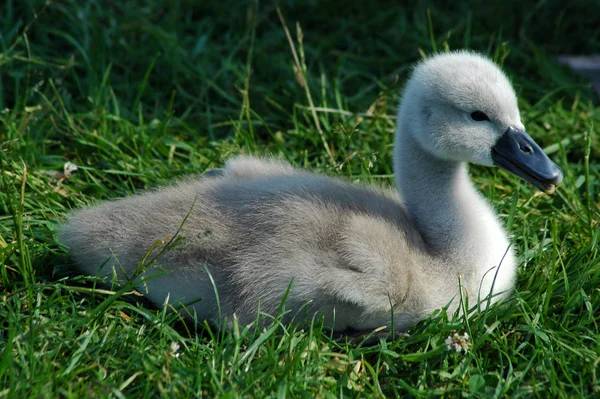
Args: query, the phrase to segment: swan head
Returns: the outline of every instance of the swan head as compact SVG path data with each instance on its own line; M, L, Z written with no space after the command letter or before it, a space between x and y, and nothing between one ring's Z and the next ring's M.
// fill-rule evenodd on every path
M522 178L544 191L551 192L562 179L562 171L545 154L527 133L521 120L514 89L505 74L490 60L475 53L461 51L433 56L422 62L415 68L405 88L398 118L398 134L410 135L421 149L433 156L446 161L467 162L489 166L496 165Z

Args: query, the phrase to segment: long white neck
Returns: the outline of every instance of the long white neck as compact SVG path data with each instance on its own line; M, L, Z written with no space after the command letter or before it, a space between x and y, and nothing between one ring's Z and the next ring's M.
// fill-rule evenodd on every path
M488 294L495 272L485 273L502 262L502 281L494 284L494 291L512 284L515 264L512 252L507 252L509 242L503 229L490 206L475 189L470 181L465 163L441 160L423 149L410 134L400 128L396 138L396 148L395 171L398 189L410 217L421 234L431 255L443 261L449 272L459 272L472 283L472 287L468 287L469 291L478 290L479 284L483 278L482 291L487 290L483 296Z

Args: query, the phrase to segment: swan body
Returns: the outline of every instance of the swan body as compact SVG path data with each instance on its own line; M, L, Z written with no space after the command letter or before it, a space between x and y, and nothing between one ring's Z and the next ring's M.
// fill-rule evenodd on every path
M548 192L563 178L561 172L524 131L513 90L507 78L491 61L474 53L458 52L434 56L417 65L405 89L398 115L394 166L398 190L363 186L305 172L281 161L244 156L230 159L223 169L198 179L190 179L159 190L79 210L70 215L58 238L69 247L77 269L87 274L131 278L153 244L163 241L148 257L157 259L138 276L140 289L155 304L173 303L186 304L180 311L204 319L230 322L235 318L245 325L254 321L259 313L276 314L285 296L287 319L309 317L318 312L334 330L370 330L384 325L404 329L439 308L449 305L451 311L459 307L460 297L468 296L470 303L489 298L492 302L507 296L515 284L516 260L505 232L487 201L477 192L468 178L466 162L501 166ZM175 234L179 239L165 246Z

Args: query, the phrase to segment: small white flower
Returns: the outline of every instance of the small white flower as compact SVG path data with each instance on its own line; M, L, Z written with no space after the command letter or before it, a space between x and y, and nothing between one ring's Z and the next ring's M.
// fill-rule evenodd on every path
M469 350L471 346L471 344L469 340L469 336L466 332L461 335L454 331L452 335L448 336L445 341L448 350L453 350L458 353L465 352Z
M180 350L180 346L178 343L174 342L172 342L170 346L171 354L172 356L176 358L180 356L180 353L178 353L179 348Z
M72 173L73 172L78 170L78 166L71 162L66 162L63 167L63 173L65 178L68 178Z

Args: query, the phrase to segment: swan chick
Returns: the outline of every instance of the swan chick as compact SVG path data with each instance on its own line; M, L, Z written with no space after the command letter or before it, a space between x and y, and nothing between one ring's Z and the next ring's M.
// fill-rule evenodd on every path
M501 167L548 193L562 180L562 173L526 132L521 120L514 91L504 73L489 59L468 51L434 55L416 66L404 90L398 114L394 153L397 190L355 184L299 170L285 162L245 156L230 159L222 169L157 190L71 212L58 237L69 249L75 265L82 273L126 280L134 278L140 290L156 305L163 305L167 298L186 315L221 323L253 323L259 314L275 315L285 297L286 320L310 319L316 313L324 317L326 325L338 331L350 330L365 331L384 326L404 329L446 305L451 312L458 308L461 298L484 305L506 297L513 288L517 263L506 233L488 202L474 189L467 172L467 163ZM155 247L155 243L176 235L178 240ZM138 268L143 259L155 259L147 268Z

